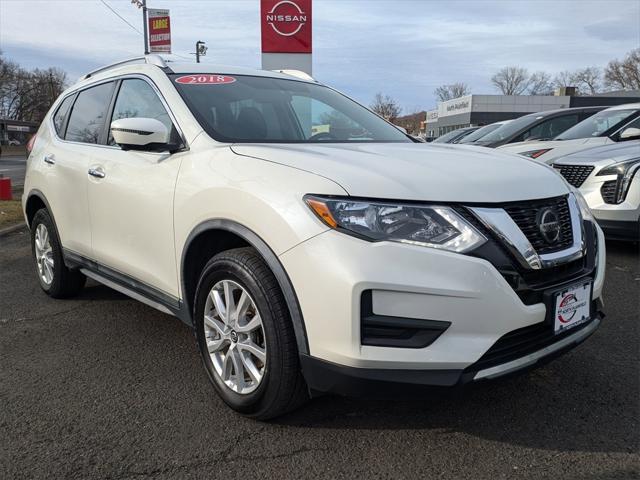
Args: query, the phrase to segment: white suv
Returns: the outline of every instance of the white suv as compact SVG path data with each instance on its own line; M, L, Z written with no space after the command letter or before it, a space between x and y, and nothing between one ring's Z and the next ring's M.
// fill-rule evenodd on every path
M526 159L468 147L430 146L417 143L375 114L334 90L302 76L227 67L166 63L159 57L147 56L92 72L63 94L51 109L30 148L23 203L41 288L55 298L79 293L87 276L183 320L194 329L204 364L216 391L230 407L255 418L268 419L296 407L311 394L380 392L396 386L455 385L499 377L534 365L569 349L588 337L600 324L605 262L604 238L580 195L549 167Z
M640 169L640 140L636 140L591 148L561 157L554 162L553 166L572 186L579 188L606 237L619 240L640 241Z

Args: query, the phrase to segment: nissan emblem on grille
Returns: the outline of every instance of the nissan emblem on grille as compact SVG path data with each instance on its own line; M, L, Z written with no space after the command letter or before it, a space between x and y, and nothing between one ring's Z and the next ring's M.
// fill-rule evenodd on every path
M541 235L547 243L552 244L557 242L560 238L561 229L558 215L553 208L546 208L541 210L538 217L538 227Z

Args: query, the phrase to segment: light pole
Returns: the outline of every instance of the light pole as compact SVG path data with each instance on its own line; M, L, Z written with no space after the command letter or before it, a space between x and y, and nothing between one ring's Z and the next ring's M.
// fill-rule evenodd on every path
M148 28L147 11L146 0L131 0L131 3L142 9L143 17L143 21L144 53L145 55L149 54L148 35Z
M200 64L200 56L206 56L207 48L205 42L201 41L197 41L196 44L196 53L195 51L196 58L196 62Z

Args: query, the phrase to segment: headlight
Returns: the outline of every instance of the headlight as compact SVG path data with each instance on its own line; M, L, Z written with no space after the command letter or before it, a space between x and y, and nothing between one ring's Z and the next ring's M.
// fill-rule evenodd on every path
M418 245L456 252L466 252L484 243L487 239L454 210L447 206L405 204L360 200L353 200L346 198L326 198L308 195L303 199L312 210L324 223L330 227L370 241L392 241Z
M636 159L627 160L604 168L597 173L596 176L601 176L616 175L617 177L616 190L614 200L616 204L622 203L625 199L634 176L640 167L640 158L634 158Z
M540 149L528 151L520 153L520 155L535 159L539 157L552 150L552 148L547 148L545 149Z
M595 222L593 215L584 197L581 193L577 188L570 186L571 189L576 199L583 220L587 220Z

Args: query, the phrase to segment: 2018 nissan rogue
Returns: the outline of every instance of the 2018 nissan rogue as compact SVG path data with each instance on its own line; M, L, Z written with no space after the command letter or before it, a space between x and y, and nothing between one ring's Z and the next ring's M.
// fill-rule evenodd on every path
M302 76L238 68L168 63L153 55L103 68L86 75L56 101L30 145L23 202L40 287L55 299L80 293L87 276L180 319L193 328L206 370L218 394L232 408L254 418L268 419L295 408L311 395L327 392L354 394L395 386L426 385L451 386L496 378L537 364L576 346L600 326L605 262L604 238L580 194L549 167L524 158L464 147L417 145L400 130L337 91Z

